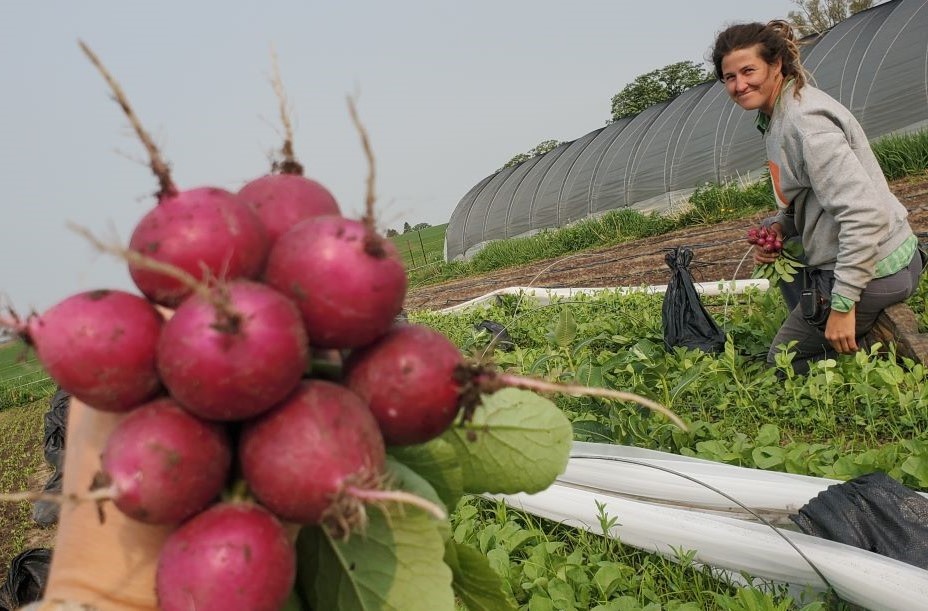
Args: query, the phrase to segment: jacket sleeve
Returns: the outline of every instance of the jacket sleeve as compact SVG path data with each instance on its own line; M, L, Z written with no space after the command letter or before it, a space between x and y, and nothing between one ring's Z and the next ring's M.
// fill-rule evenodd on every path
M845 133L835 121L825 117L818 117L811 128L803 131L801 141L802 159L811 187L823 209L832 216L838 227L834 292L857 303L862 291L873 277L878 255L878 249L889 228L889 218L880 205L880 197L866 170L861 163ZM870 146L866 141L857 145ZM822 239L835 239L824 235Z

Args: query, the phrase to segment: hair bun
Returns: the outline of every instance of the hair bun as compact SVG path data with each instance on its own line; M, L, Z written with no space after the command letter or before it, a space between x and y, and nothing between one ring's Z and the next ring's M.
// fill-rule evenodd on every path
M765 26L770 29L788 41L795 41L796 39L794 30L792 26L788 21L782 20L771 20Z

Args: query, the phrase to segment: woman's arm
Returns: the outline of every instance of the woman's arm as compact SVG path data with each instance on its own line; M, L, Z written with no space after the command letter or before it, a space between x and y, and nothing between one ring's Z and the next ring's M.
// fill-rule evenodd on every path
M127 518L111 504L103 506L105 519L101 524L96 504L90 502L66 502L61 509L50 573L41 609L55 609L55 600L81 603L99 611L134 610L155 611L157 607L154 585L157 559L162 543L173 527L146 525ZM69 410L63 484L63 494L85 495L100 466L100 456L108 435L124 416L95 411L72 397Z

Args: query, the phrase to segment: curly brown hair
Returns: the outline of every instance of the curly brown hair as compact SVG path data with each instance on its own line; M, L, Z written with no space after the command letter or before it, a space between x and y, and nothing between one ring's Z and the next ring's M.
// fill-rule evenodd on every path
M801 89L807 82L806 73L801 63L799 47L792 25L783 20L774 20L764 24L757 22L732 25L718 34L712 50L712 61L717 79L722 79L722 59L732 51L758 46L760 56L767 64L773 64L778 58L782 63L781 73L785 78L794 80L794 93L798 96Z

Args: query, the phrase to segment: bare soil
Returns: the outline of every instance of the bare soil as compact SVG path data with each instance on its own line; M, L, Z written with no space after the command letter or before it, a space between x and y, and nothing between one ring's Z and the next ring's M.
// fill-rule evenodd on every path
M696 281L712 281L750 278L753 266L750 257L744 257L750 249L744 235L770 213L759 213L753 216L709 226L696 226L653 237L631 241L619 245L588 250L562 257L499 270L480 276L471 277L410 289L405 304L407 310L437 310L452 306L501 288L513 286L529 286L543 288L608 287L665 284L670 280L670 272L664 261L666 250L679 246L689 246L695 253L691 270ZM910 223L916 233L928 232L928 172L891 183L891 189L908 208Z

